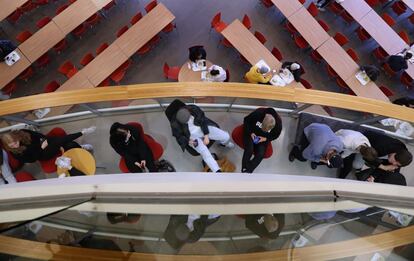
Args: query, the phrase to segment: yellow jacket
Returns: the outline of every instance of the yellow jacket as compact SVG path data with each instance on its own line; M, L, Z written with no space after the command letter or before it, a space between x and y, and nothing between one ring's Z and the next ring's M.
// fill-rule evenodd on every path
M246 80L251 83L267 83L271 80L272 76L273 75L263 76L259 71L258 73L258 68L257 66L253 66L245 75Z

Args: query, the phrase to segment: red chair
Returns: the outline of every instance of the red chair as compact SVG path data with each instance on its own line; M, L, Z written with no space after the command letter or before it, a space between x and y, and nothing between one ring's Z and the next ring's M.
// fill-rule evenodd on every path
M50 62L51 61L49 56L48 53L45 53L45 54L41 56L41 57L37 59L36 63L36 67L41 68L43 68L49 64Z
M318 15L319 11L315 4L312 2L308 7L307 9L310 14L314 17L316 17Z
M284 26L286 30L290 33L292 37L297 33L298 33L297 29L288 21L287 21Z
M32 174L30 173L25 171L21 171L15 174L15 178L18 183L23 182L32 181L36 179L32 176Z
M127 25L126 25L122 27L118 30L118 31L116 35L118 39L123 34L129 29Z
M141 137L143 137L144 141L148 146L150 148L153 155L153 159L158 161L161 157L164 151L162 145L156 141L153 137L147 134L145 134L143 128L141 124L137 122L130 122L126 124L134 127L137 128L139 132ZM125 173L130 173L126 165L125 160L122 156L121 159L119 163L119 167L122 172Z
M64 11L65 9L69 7L69 4L65 4L57 8L55 14L57 15Z
M227 24L222 21L221 20L221 12L218 12L213 18L211 22L211 26L210 31L211 33L211 29L215 28L215 31L219 33L227 27Z
M279 49L275 47L274 46L271 52L275 58L279 60L280 61L284 60L283 59L283 56Z
M57 81L53 80L54 81L49 82L45 87L43 92L46 93L50 93L56 91L60 86L60 85Z
M272 1L270 0L260 0L260 3L267 8L269 8L273 6L274 5Z
M12 13L6 18L9 23L14 24L19 20L22 15L22 12L18 9Z
M338 75L332 67L328 65L326 65L326 70L328 74L331 78L335 78L339 77Z
M254 35L262 44L266 44L265 43L267 40L265 36L261 33L257 31L255 31Z
M388 63L384 63L382 66L382 67L386 74L390 77L392 77L396 75L396 72L392 70L392 69L389 65Z
M147 43L150 44L152 46L154 46L158 44L160 42L161 38L158 34L157 35L150 39L151 40Z
M299 1L302 5L305 4L306 0L299 0Z
M397 34L409 45L410 45L410 40L408 35L405 31L401 31Z
M176 66L170 67L166 62L163 67L164 77L168 79L174 80L178 80L179 70L180 72L180 67Z
M346 51L350 57L357 63L359 62L359 58L357 54L354 49L350 48Z
M219 44L220 44L228 48L233 48L233 45L224 37L220 40Z
M16 37L16 40L20 43L22 43L32 36L32 33L29 31L22 31L24 32L20 32Z
M55 51L59 54L60 53L68 46L67 41L68 40L64 39L62 40L53 47L54 51Z
M13 81L9 83L1 89L2 93L7 95L11 96L11 95L17 88L17 83L14 81Z
M165 33L169 33L173 31L176 27L176 24L174 23L169 23L167 26L162 29L162 32Z
M151 52L151 44L148 42L137 51L136 54L141 55L143 55L149 52L150 50Z
M391 7L394 13L398 16L399 16L406 12L407 11L407 7L402 1L398 1L394 3Z
M341 46L342 46L348 43L349 41L349 40L346 36L339 32L337 32L334 37L335 41Z
M81 38L84 33L86 33L87 29L85 25L83 24L81 24L75 28L71 33L75 36Z
M111 81L109 76L108 78L107 78L98 85L98 87L104 87L109 86L111 85Z
M337 79L336 77L336 82L339 87L346 92L348 92L350 88L349 87L342 79L338 77Z
M377 48L373 50L372 54L379 60L383 60L387 58L388 57L388 53L381 47L377 47Z
M330 28L328 24L323 20L319 19L318 22L323 29L327 32L329 32Z
M318 50L312 50L312 52L310 54L311 59L315 62L319 64L320 63L323 61L323 57L316 51Z
M91 62L94 58L93 54L91 53L86 53L88 54L84 55L80 62L81 65L84 66L85 66Z
M86 26L92 27L99 23L101 20L101 15L100 17L99 13L96 13L94 14L85 21Z
M246 14L245 14L242 20L242 24L248 29L249 29L253 26L252 25L250 17Z
M143 16L141 12L139 12L131 18L130 23L132 25L136 24Z
M8 151L6 151L6 152L8 156L8 162L10 167L12 171L13 172L14 172L21 168L24 164L18 160Z
M40 161L39 162L43 171L46 173L52 173L56 172L57 168L56 164L55 163L57 157L61 156L61 152L59 152L56 156L48 160ZM66 133L62 128L56 127L57 128L53 128L47 135L46 133L46 137L62 137L66 135Z
M379 87L382 92L388 97L391 97L395 95L394 92L387 87L385 86L381 86Z
M224 82L229 82L230 80L230 71L227 69L225 69L226 73L226 80L225 78Z
M369 6L370 5L372 7L374 7L378 5L379 4L380 4L379 0L365 0Z
M301 84L307 89L313 89L313 87L308 81L304 79L300 79Z
M411 88L413 81L413 80L408 73L404 72L401 74L400 81L401 83L406 86L407 89Z
M37 28L39 28L39 29L43 27L51 21L51 18L48 16L46 16L39 20L38 21L36 24Z
M119 85L121 80L124 78L127 70L130 66L132 63L132 61L130 60L128 60L125 62L119 67L109 76L112 80L113 81Z
M244 149L243 135L244 128L243 124L238 126L232 131L232 138L235 143L240 147L243 149ZM272 156L273 152L273 150L271 142L269 142L265 152L264 159L269 158Z
M64 75L69 78L74 75L77 71L77 69L71 61L66 61L58 67L58 72Z
M29 78L33 77L34 71L32 67L30 67L25 70L19 75L19 79L23 80L27 82Z
M396 23L394 19L389 15L387 13L383 13L381 16L386 23L391 27L395 25Z
M36 4L31 1L28 1L25 3L19 8L22 12L23 13L29 12L33 10L37 7Z
M309 45L307 41L301 36L296 35L295 37L294 35L294 41L297 47L301 49L305 49L309 47Z
M103 43L97 48L96 53L98 55L104 51L108 46L109 48L109 44L105 42Z
M340 16L346 23L350 24L354 22L355 21L354 18L347 12L345 11L341 13Z
M152 1L145 6L145 8L144 8L147 13L148 13L157 6L158 2L157 4L157 0L154 0Z
M112 1L108 3L108 4L103 7L104 10L107 11L109 10L116 5L116 2L113 0Z
M408 21L409 20L411 24L414 24L414 13L408 17Z
M340 15L344 10L342 6L336 2L335 1L333 2L329 5L328 4L328 9L336 15Z
M360 27L359 26L356 30L357 35L359 39L363 42L372 38L369 34L364 28Z

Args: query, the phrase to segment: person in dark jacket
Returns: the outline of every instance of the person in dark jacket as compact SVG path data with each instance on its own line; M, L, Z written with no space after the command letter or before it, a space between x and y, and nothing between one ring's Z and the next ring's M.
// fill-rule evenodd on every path
M380 73L380 71L376 66L372 65L363 65L365 66L361 66L360 69L362 71L364 71L371 81L375 81L377 80Z
M203 46L194 46L189 48L189 60L195 63L198 61L196 60L205 60L206 58L206 52Z
M232 149L235 145L230 141L230 137L229 133L220 129L214 122L207 118L202 110L197 105L186 105L178 110L171 120L171 126L173 135L183 150L183 152L188 144L201 155L204 161L213 172L221 172L219 165L212 155L207 146L210 142L210 139L219 141L221 145Z
M386 62L394 72L400 72L401 70L405 70L409 67L408 66L407 60L411 59L413 55L409 52L407 52L404 56L400 55L392 55L387 58Z
M409 97L402 97L404 98L395 99L397 100L393 101L394 104L399 105L405 106L410 108L414 108L414 99Z
M58 155L62 147L65 151L74 148L78 148L82 147L90 151L93 147L89 143L81 146L77 143L73 141L83 135L91 133L95 131L96 127L92 126L84 129L80 132L66 135L62 137L47 137L41 133L25 129L10 132L2 135L1 139L4 149L12 153L13 156L22 163L32 163L39 160L48 160L53 158Z
M277 113L273 108L259 108L254 111L244 118L243 131L243 137L244 151L242 161L242 172L252 173L254 170L260 163L263 160L268 144L279 137L282 129L282 123L281 119ZM251 158L254 153L253 159Z
M368 130L363 133L369 140L373 148L377 151L379 159L375 161L371 162L366 162L369 166L375 169L377 168L381 169L385 171L393 171L397 170L401 167L409 165L412 161L412 154L408 150L404 143L397 139L388 136L378 132Z
M158 172L158 171L154 163L153 155L151 150L145 142L139 131L136 127L130 125L126 125L116 122L111 126L110 131L110 144L116 152L120 155L125 158L125 162L127 167L130 172L134 173L138 173L143 172L147 167L150 172Z
M0 59L3 60L4 60L7 55L14 51L17 47L14 43L8 40L0 40Z
M370 168L356 173L356 176L358 180L371 182L389 184L406 186L407 184L405 177L397 170L389 171L387 171L377 168L378 169Z
M300 82L301 75L305 72L304 71L301 66L298 62L284 62L282 65L282 69L288 69L292 74L293 75L296 82Z
M269 239L275 239L278 237L284 226L285 220L285 216L282 214L257 214L253 215L246 215L245 220L245 226L251 231L257 235L262 238Z

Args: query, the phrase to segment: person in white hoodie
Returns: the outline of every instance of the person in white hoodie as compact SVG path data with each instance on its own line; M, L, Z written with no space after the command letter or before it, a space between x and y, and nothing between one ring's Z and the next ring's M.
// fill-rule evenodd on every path
M8 155L6 151L2 149L2 153L0 155L1 170L0 181L0 185L5 184L6 184L6 180L8 184L15 183L17 182L11 170L10 166L8 162Z
M339 137L344 145L344 149L341 156L344 160L344 167L340 169L340 174L339 178L345 178L352 169L353 168L357 170L362 169L365 163L365 160L370 161L375 161L378 155L376 151L371 145L367 137L360 132L348 129L341 129L334 133Z

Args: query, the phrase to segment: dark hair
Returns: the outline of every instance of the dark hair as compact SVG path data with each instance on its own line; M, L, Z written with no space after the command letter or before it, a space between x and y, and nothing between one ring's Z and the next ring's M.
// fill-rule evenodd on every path
M219 75L220 72L218 71L220 70L212 69L210 72L211 75L216 76L214 75Z
M407 150L405 149L396 153L395 158L400 164L403 167L407 166L412 162L413 158L412 154Z
M372 147L370 147L366 145L362 145L360 149L360 152L364 159L365 160L369 162L372 162L376 160L378 156L378 154L376 150Z
M408 52L404 55L404 59L407 60L412 58L413 56L414 55L410 52Z

